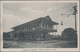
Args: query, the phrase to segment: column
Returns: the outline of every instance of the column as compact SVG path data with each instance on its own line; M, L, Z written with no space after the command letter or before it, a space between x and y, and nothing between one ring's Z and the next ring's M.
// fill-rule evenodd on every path
M44 28L46 28L46 24L44 22Z
M30 28L31 30L31 26L30 24Z
M32 34L30 34L30 38L32 39Z
M24 34L25 36L25 40L26 38L26 34Z
M37 27L37 21L36 23L36 29Z
M43 23L41 21L40 25L41 23L40 27L43 28Z
M49 28L47 23L47 30Z
M47 33L46 35L46 41L47 39Z
M38 42L40 39L40 34L38 32Z
M34 40L35 38L35 33L33 34L34 36Z
M39 21L39 29L41 25Z
M53 27L52 25L53 29L55 29L54 24Z

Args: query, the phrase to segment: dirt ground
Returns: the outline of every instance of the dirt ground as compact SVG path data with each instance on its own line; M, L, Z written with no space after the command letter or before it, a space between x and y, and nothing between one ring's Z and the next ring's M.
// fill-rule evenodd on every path
M5 41L4 39L3 43L8 45L7 49L8 48L76 48L76 42L74 41L68 41L58 40L54 40L42 41L6 41L8 40Z

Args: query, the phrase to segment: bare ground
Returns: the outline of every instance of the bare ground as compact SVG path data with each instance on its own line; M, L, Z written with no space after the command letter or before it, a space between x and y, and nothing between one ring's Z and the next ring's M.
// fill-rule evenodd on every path
M7 41L3 41L3 43L9 45L8 48L76 48L76 42L74 41L68 41L58 40L54 40L42 41L9 41L5 40Z

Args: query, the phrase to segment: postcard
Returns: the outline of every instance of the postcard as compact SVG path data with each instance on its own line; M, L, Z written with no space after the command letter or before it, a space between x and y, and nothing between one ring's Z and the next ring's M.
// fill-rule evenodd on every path
M41 52L45 51L49 52L54 51L54 52L59 51L79 51L79 1L1 1L1 50L4 51L22 51L26 52L30 51L32 52L43 51Z

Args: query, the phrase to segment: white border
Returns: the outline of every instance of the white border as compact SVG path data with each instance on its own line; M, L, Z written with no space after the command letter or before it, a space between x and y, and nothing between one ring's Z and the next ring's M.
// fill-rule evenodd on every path
M1 43L2 47L1 45L1 51L35 51L34 49L38 50L37 51L79 51L79 11L78 12L77 16L78 15L77 21L78 19L77 24L77 29L78 33L77 31L78 35L78 48L12 48L8 49L10 48L6 49L3 49L3 35L2 37L3 32L1 31ZM73 3L77 2L78 6L77 4L78 8L78 11L79 9L79 1L56 1L58 2L54 1L1 1L1 29L2 31L2 22L3 10L3 3L61 3L65 2L63 3L73 2ZM43 50L40 50L41 49ZM48 50L48 49L49 49L50 50Z

